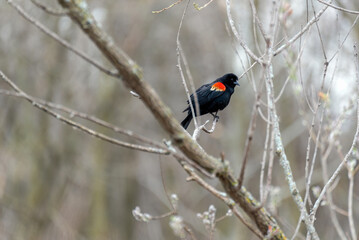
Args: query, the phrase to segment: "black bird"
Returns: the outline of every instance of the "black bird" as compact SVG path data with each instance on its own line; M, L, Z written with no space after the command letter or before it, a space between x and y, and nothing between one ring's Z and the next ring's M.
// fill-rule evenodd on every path
M219 110L223 110L229 103L231 96L234 92L234 89L237 84L239 87L238 78L234 73L228 73L212 82L213 83L206 84L197 89L196 92L199 108L200 108L199 115L203 115L209 113L216 117ZM189 105L183 112L187 111L188 113L187 117L180 123L186 130L192 119L193 115ZM196 111L196 105L193 93L190 97L196 116L199 114ZM189 101L186 102L189 104Z

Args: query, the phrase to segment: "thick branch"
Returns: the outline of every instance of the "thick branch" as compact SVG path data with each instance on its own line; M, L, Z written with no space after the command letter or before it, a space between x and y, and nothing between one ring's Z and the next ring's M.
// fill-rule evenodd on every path
M251 194L246 188L242 186L239 190L238 186L234 186L233 183L228 181L228 177L224 175L220 175L219 178L225 190L234 201L239 204L242 208L255 222L257 226L263 235L267 235L272 232L277 231L276 235L272 238L278 240L287 239L274 218L271 215Z

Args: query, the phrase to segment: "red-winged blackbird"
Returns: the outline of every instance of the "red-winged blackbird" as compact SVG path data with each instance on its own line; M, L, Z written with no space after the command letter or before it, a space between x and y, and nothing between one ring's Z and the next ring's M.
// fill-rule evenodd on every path
M203 115L209 113L216 117L219 110L223 110L229 103L232 94L233 94L235 86L238 85L239 87L238 78L234 73L229 73L217 79L211 83L202 86L196 90L197 99L199 108L200 108L199 115ZM180 123L186 130L193 117L192 112L189 105L183 112L188 111L188 116ZM199 114L196 111L196 106L193 94L190 97L196 116ZM189 104L189 101L186 102Z

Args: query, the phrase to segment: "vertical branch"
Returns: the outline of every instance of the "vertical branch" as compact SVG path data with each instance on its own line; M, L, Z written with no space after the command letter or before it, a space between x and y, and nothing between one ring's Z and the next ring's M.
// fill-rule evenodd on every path
M327 9L328 7L329 6L324 6L309 22L308 20L307 24L302 28L303 29L290 39L284 44L279 47L275 50L274 51L274 56L278 55L281 52L291 45L307 31L309 30L313 23L315 23Z
M186 56L184 53L183 49L182 49L181 45L179 45L179 49L181 54L182 60L183 63L186 71L186 74L188 78L192 93L193 93L195 105L195 112L197 116L199 109L199 104L197 95L193 79ZM200 119L199 117L197 125L199 125L201 124ZM194 120L197 121L197 119Z
M319 145L322 128L323 119L325 114L325 106L323 106L321 110L320 116L320 120L318 128L318 130L315 142L314 150L312 158L310 171L308 173L309 159L309 155L310 145L312 134L313 133L309 133L308 141L308 145L307 149L308 149L306 161L306 172L305 170L306 176L306 191L304 199L304 205L306 205L307 201L309 198L309 192L311 184L312 175L314 170L315 163ZM310 131L314 131L314 126L316 117L319 109L322 105L321 97L320 99L318 96L318 104L313 116L312 123ZM324 84L328 67L328 63L324 63L324 70L321 88L321 90L319 91L323 92Z
M337 217L337 213L335 212L334 207L333 197L331 191L326 192L326 200L328 203L329 208L330 218L341 240L342 239L346 239L346 236L341 226ZM328 182L329 178L328 173L328 158L333 147L335 143L335 139L331 138L330 137L329 144L325 151L322 147L321 152L321 165L323 181L324 183ZM338 131L342 125L342 121L340 121L342 115L338 117L338 122L335 127L331 130L331 134ZM336 60L335 66L337 66L338 61L339 57L337 57ZM334 73L331 80L332 82L334 78ZM332 86L332 84L329 85Z
M230 0L226 0L227 12L228 20L232 31L234 35L239 42L242 47L249 56L255 61L259 63L262 63L262 60L253 53L247 45L243 39L241 35L237 30L235 26L234 21L231 14L231 9Z
M260 102L260 95L257 95L256 101L254 105L253 104L252 114L248 130L245 146L245 154L243 158L242 165L238 181L239 187L239 188L242 186L243 182L246 165L248 159L249 153L249 149L250 149L253 138L253 136L256 126L256 119Z
M357 240L357 236L355 226L353 215L353 195L354 183L354 179L355 173L354 168L356 164L356 159L353 159L354 167L349 166L348 173L349 181L348 200L348 214L349 226L351 234L351 236L353 240Z
M267 94L271 96L268 104L271 110L271 116L274 126L273 126L275 146L276 146L276 152L280 159L279 160L280 164L282 167L285 174L285 177L289 187L292 197L298 208L303 214L303 219L306 225L308 231L315 240L319 239L318 235L316 231L312 222L310 221L309 216L304 206L302 197L301 197L295 181L294 180L291 168L286 154L283 145L279 125L279 120L275 109L273 91L273 69L270 64L266 69L266 74Z
M308 173L308 168L309 160L307 157L306 162L306 191L304 199L304 204L306 207L306 203L308 199L310 199L309 193L311 182L312 175L314 170L314 167L316 160L318 149L322 128L323 119L325 114L325 106L323 106L320 117L319 127L315 143L314 152L312 158L311 168L309 174ZM324 65L323 79L322 80L321 87L320 91L323 92L328 66L329 64L327 60L327 57L321 34L321 32L318 24L318 20L316 19L315 23L320 41L324 59L325 60ZM312 123L311 130L314 130L314 123L318 110L322 104L321 98L319 96L318 98L318 105L316 109L314 114ZM314 7L313 0L311 1L312 5L312 7L314 14L315 19L316 17L316 12ZM310 139L308 139L308 146L310 149ZM309 152L307 152L307 156L309 156Z
M253 30L254 40L256 47L257 51L260 55L264 55L263 54L259 46L259 44L257 34L257 30L256 28L258 24L259 28L263 35L264 32L262 24L259 19L258 15L257 14L256 7L253 0L251 0L249 1L252 11L252 20Z
M357 151L359 143L359 94L358 96L359 90L359 64L357 48L356 43L354 46L354 61L356 69L356 73L357 89L357 121L356 132L353 140L352 145L348 152L345 156L343 160L332 175L328 182L325 185L322 190L313 207L311 212L312 218L314 218L317 211L324 196L328 190L328 189L333 183L336 178L344 167L353 156L351 155Z
M330 215L331 220L341 240L342 239L346 239L345 233L340 225L339 221L336 214L332 206L334 205L333 201L333 197L331 193L331 191L328 191L326 195L326 199L328 203L329 207ZM328 182L329 181L328 170L328 165L327 160L331 151L331 150L334 145L334 140L333 140L328 147L328 148L325 153L322 154L321 159L322 174L324 183Z
M117 77L119 72L107 69L84 52L78 49L73 46L68 42L63 39L55 33L51 31L46 27L44 25L37 21L27 13L18 5L11 0L6 0L8 3L10 5L24 18L39 29L41 31L45 34L53 39L66 48L80 57L106 74ZM69 12L67 9L62 12L68 14ZM35 1L33 0L32 1L35 3Z
M273 152L274 146L274 138L273 125L271 125L272 129L271 130L271 136L269 154L269 160L267 172L267 176L266 185L264 189L264 196L263 203L265 203L269 193L271 181L272 181L272 174L274 159L274 150Z
M353 197L354 181L355 173L356 173L355 169L357 164L359 164L358 161L357 149L356 149L353 155L351 160L348 164L349 189L348 196L348 217L351 235L351 236L353 240L357 240L356 230L355 227L353 215ZM359 62L357 49L355 44L354 46L354 60L356 72L355 72L357 88L357 91L358 105L359 103ZM359 139L354 140L356 147L358 147L359 143ZM358 123L359 121L359 105L358 106Z
M315 20L315 24L318 34L320 41L323 54L325 60L327 63L327 58L325 49L321 33L318 23L318 21L314 5L313 0L311 0L311 3L314 16Z
M182 50L179 38L180 37L180 33L185 15L189 5L190 1L191 0L188 0L182 15L180 23L178 28L176 42L177 46L176 50L177 56L177 66L179 70L183 85L184 86L187 97L191 112L193 116L194 124L196 130L198 126L196 119L198 107L198 103L197 96L194 90L193 84L191 85L194 96L194 101L197 105L196 104L196 108L193 106L188 88L184 75L181 65L181 54Z
M267 118L268 120L266 126L266 135L265 139L264 146L263 154L261 163L260 180L260 200L263 204L264 198L264 179L265 169L268 151L268 147L270 138L271 132L273 129L273 127L270 121L271 121L270 114L270 109L267 110L268 114ZM267 97L268 99L268 96Z

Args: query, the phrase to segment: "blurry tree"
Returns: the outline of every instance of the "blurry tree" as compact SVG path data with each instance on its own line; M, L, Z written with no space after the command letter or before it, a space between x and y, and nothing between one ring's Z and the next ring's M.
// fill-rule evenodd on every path
M0 127L0 199L1 203L0 232L3 239L297 239L357 239L359 215L358 205L359 133L358 115L359 63L357 53L359 3L355 1L243 1L239 2L219 1L112 1L59 0L55 1L20 1L5 0L0 9ZM241 84L217 124L210 116L198 117L195 127L186 132L176 120L184 118L186 91L190 93L199 86L226 73L233 72L240 76ZM26 100L32 104L22 104L21 100Z

